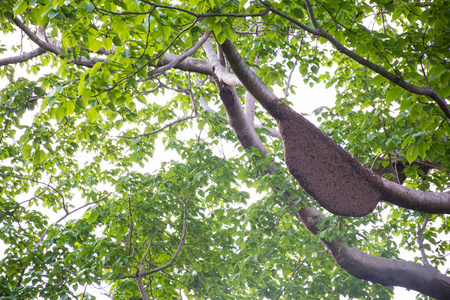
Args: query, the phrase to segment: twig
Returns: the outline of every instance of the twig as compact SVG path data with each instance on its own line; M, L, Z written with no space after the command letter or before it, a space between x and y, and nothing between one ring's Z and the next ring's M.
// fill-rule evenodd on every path
M423 240L423 235L426 228L427 224L429 220L429 216L428 215L425 219L423 224L421 228L419 229L418 234L418 246L422 257L423 263L426 266L431 266L431 264L429 262L425 252Z
M295 70L298 63L298 59L297 61L296 59L294 65L289 74L286 86L285 93L285 99L289 98L288 97L290 84L293 73ZM301 55L301 53L303 45L304 40L302 37L300 44L298 53Z
M306 6L311 22L316 30L320 28L321 28L318 24L316 20L313 12L312 7L309 1L310 0L304 0L304 2Z
M207 30L195 45L190 49L186 51L182 54L169 63L153 70L148 73L147 79L153 78L162 74L166 71L174 67L180 63L184 60L189 56L193 55L203 44L208 38L210 34L210 30ZM196 24L197 20L177 35L174 39L171 44L184 32L190 29ZM166 48L166 51L161 52L157 57L152 60L157 59L166 53L170 46Z
M63 208L66 212L67 214L67 209L65 203L65 197L55 188L49 184L34 179L28 178L22 176L10 174L6 174L6 176L8 176L20 179L27 180L40 184L44 185L56 192L62 199L63 204Z
M187 120L196 118L197 116L198 115L193 115L191 116L186 116L169 123L158 129L150 132L141 134L134 136L116 136L120 138L131 139L135 139L151 135L162 131L167 128Z
M303 265L304 261L305 260L299 260L299 264L298 265L293 272L290 277L288 281L289 284L293 279L297 277L297 273L300 267ZM284 285L282 290L276 299L276 300L280 299L280 298L283 294L285 290L288 285L287 283L286 285Z
M150 251L151 245L152 247L153 240L159 230L159 228L157 228L153 233L150 239L147 249L140 262L140 271L145 270L144 262L148 260L146 258Z
M70 215L90 205L92 205L102 201L108 197L113 193L111 192L105 196L96 201L90 202L80 207L69 212L65 215L56 221L53 225L57 224L63 220ZM37 244L38 244L43 241L43 240L48 233L50 229L50 226L41 236Z
M128 200L128 205L130 221L130 233L128 255L131 256L132 256L132 249L134 254L134 248L132 243L133 233L133 228L134 228L132 212L131 207L131 195L129 195Z
M159 89L162 85L160 82L157 86L149 90L140 92L140 94L145 95L151 94L152 93Z
M187 205L189 201L192 197L194 193L192 193L189 198L184 204L183 223L182 232L182 236L180 242L176 251L169 262L159 267L146 271L139 273L140 277L155 273L172 266L181 251L182 247L183 247L186 236L187 230Z

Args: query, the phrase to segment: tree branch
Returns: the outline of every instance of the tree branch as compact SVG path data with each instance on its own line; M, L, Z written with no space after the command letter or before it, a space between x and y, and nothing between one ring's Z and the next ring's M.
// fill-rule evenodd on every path
M67 208L65 202L65 198L58 189L55 188L49 184L33 179L17 175L11 174L6 174L6 176L14 177L15 178L20 179L27 180L40 184L44 185L48 188L52 189L54 191L61 197L64 211L67 213Z
M154 238L159 230L159 228L158 227L153 233L148 244L147 249L140 262L140 271L145 270L144 261L145 263L147 255L150 251L153 241ZM139 273L139 269L135 266L138 270L137 274L135 278L138 284L139 289L142 297L144 300L148 300L149 298L147 293L143 284L142 277Z
M212 75L213 71L208 61L201 59L187 57L187 58L180 62L176 64L175 68L180 70L202 74L207 75ZM179 55L168 53L166 53L161 60L156 66L162 66L168 64L177 59Z
M422 227L419 229L418 234L418 247L422 257L423 264L431 267L431 264L430 264L426 255L424 246L423 241L423 235L424 233L429 220L429 216L427 216L424 221Z
M147 136L152 135L156 133L160 132L167 128L180 123L186 121L190 119L193 119L197 117L197 115L193 115L191 116L185 116L183 117L166 124L158 129L155 130L150 132L144 133L134 136L125 136L121 135L116 137L127 139L135 139Z
M3 58L0 59L0 66L4 66L5 65L21 63L29 60L43 54L44 53L48 51L42 48L37 48L29 52L25 53L21 55Z
M298 21L286 14L271 7L264 1L260 2L271 10L274 13L288 20L302 29L314 35L322 37L329 41L338 51L353 59L360 64L368 68L389 80L389 81L414 94L427 96L435 101L448 119L450 119L450 109L445 98L441 97L435 90L428 86L426 87L421 87L408 83L398 76L387 71L381 67L364 58L347 48L342 44L340 43L330 34L317 25L316 29L313 29ZM312 23L315 18L312 10L308 9Z
M214 13L198 14L188 10L178 7L159 4L153 2L147 1L142 1L150 5L160 8L170 9L182 12L192 16L196 18L215 17L229 17L240 18L253 17L266 15L269 11L268 9L264 9L262 12L256 13L241 14L231 13Z
M383 200L401 207L425 213L440 214L450 214L450 193L438 193L421 191L406 187L391 181L384 178L381 178L382 183L386 192L385 197Z
M205 52L209 62L212 69L213 74L216 76L219 81L231 86L242 86L242 84L238 78L233 74L227 71L222 65L213 48L209 40L204 43L203 48Z
M170 261L163 265L159 267L146 271L141 270L139 274L140 278L141 277L154 273L158 272L172 266L179 254L184 244L186 236L187 228L187 205L193 195L193 193L192 193L189 198L189 199L184 202L183 223L182 232L182 236L177 249Z
M246 91L245 98L245 107L244 109L247 119L251 125L256 126L254 125L255 109L255 104L256 100L253 96L249 91ZM259 59L257 58L255 58L255 63L258 64L259 64ZM253 68L250 69L254 72L257 71Z
M304 2L306 6L308 14L310 17L311 22L315 29L317 30L321 28L318 24L316 20L310 3L309 0L304 0Z
M341 240L328 241L321 239L322 243L328 248L338 264L346 271L350 274L358 278L366 280L386 286L399 286L414 290L438 299L450 299L450 278L440 273L435 268L401 260L384 258L375 256L365 253L358 249L349 246ZM320 231L316 225L321 221L326 219L316 208L302 208L297 213L297 217L312 234L317 235Z
M78 208L66 213L64 216L59 219L54 223L52 224L54 225L59 223L67 217L72 214L90 205L92 205L102 201L108 197L113 193L111 192L109 193L103 197L95 201L90 202ZM43 240L48 233L50 229L50 226L41 236L37 244L43 241Z
M46 41L42 40L31 31L18 17L13 17L13 21L30 39L40 47L57 55L61 54L62 50L54 46Z
M208 62L204 60L187 57L194 53L198 48L192 53L189 53L197 46L195 46L181 55L172 54L167 52L157 64L157 69L150 71L150 75L156 76L160 73L171 68L208 75L211 75L213 72ZM58 55L62 53L62 49L55 46L53 44L59 44L59 41L53 40L53 43L50 43L41 39L30 30L20 19L16 17L13 20L16 25L25 32L28 37L40 47L28 53L18 56L0 59L0 66L6 65L14 63L19 63L25 61L49 51ZM93 67L98 62L104 62L104 59L97 57L89 59L82 57L74 60L73 62L78 65L89 67ZM108 55L107 50L101 49L96 53ZM170 67L163 67L166 65L170 65ZM203 36L201 40L202 40L206 36ZM156 72L153 75L152 72Z

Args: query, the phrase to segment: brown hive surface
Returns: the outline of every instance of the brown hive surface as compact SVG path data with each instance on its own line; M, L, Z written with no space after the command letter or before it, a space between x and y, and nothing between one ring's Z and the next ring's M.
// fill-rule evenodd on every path
M373 211L377 204L382 199L382 185L378 177L371 172L356 159L333 140L302 116L285 105L283 111L278 114L277 122L284 143L286 164L290 172L306 192L311 196L323 207L332 213L343 216L363 216Z

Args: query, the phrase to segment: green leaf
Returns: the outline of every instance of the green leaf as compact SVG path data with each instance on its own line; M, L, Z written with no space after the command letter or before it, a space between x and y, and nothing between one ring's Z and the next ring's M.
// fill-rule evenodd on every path
M83 88L81 92L81 98L86 101L88 101L90 97L92 94L91 90L89 89L87 89Z
M22 14L28 8L28 4L27 1L23 0L22 1L18 1L15 6L13 10L13 11L16 16Z
M81 100L83 99L77 99L75 103L75 105L79 108L83 109L87 107L87 101Z
M412 162L416 160L419 154L419 148L414 144L413 143L408 149L406 153L406 157L407 161L411 164Z
M96 210L92 210L89 215L88 219L87 220L88 224L92 224L95 220L96 221L99 215L99 214Z
M111 38L107 37L103 37L102 40L103 47L107 50L110 51L112 47L113 42Z
M218 35L216 35L218 43L221 44L223 44L225 41L227 37L225 33L221 31Z
M87 113L89 120L93 122L97 120L98 116L98 112L96 108L95 107L91 107L87 112Z
M24 145L23 148L23 156L25 159L29 158L31 154L31 149L32 151L33 147L29 145Z
M291 10L292 14L297 18L299 19L303 19L304 15L303 11L299 8L293 8L295 9Z
M410 143L412 138L411 135L408 135L404 140L401 145L401 147L402 149L406 147Z
M36 161L37 159L38 163L41 163L45 161L47 157L46 153L42 150L37 150L35 153Z
M90 77L92 77L97 74L99 70L102 65L102 62L97 62L92 68L90 72Z
M55 109L55 116L58 122L61 122L66 114L66 111L65 107L59 107Z
M119 36L114 36L112 40L115 46L118 46L116 47L122 46L122 42Z
M70 116L73 112L75 108L75 104L71 101L67 101L65 104L65 116Z
M446 153L445 147L441 144L432 144L432 148L438 153L442 155L445 155Z
M99 51L102 46L102 42L101 42L97 40L93 40L89 42L89 49L93 51L94 53L98 51Z
M83 5L83 9L87 12L90 12L94 10L95 8L93 4L91 3L86 3Z
M147 101L145 97L146 96L141 95L143 94L138 94L137 96L137 100L145 105L147 105Z
M399 100L399 99L401 95L404 91L403 89L397 86L396 86L392 88L386 93L386 97L385 99L388 103L393 101L394 100Z

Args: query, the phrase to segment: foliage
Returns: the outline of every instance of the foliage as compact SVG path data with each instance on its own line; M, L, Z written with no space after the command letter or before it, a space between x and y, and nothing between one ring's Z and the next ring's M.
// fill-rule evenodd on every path
M353 277L340 268L319 240L342 239L367 253L388 258L403 258L407 250L420 263L417 235L426 218L430 219L422 240L430 263L445 274L448 261L450 222L446 215L428 215L384 203L374 213L359 219L331 216L319 226L322 231L316 237L306 230L294 213L301 207L319 207L295 182L284 168L282 143L263 128L257 132L271 154L265 156L256 150L244 151L227 121L214 79L200 72L187 72L177 67L166 70L162 76L152 77L148 72L163 64L167 53L180 55L195 44L208 28L220 43L229 37L266 85L286 91L289 101L302 97L301 84L289 81L291 68L300 73L305 83L337 88L336 106L316 108L315 113L324 131L374 171L398 161L405 165L406 186L425 191L445 191L450 181L450 125L444 113L430 97L409 92L333 48L324 38L311 35L280 15L267 12L262 2L312 28L306 5L297 1L185 1L170 4L146 1L66 0L7 0L0 7L1 32L7 38L21 31L12 18L17 17L36 34L37 27L44 27L47 40L59 53L49 50L33 59L1 66L0 75L4 80L0 104L0 203L0 237L5 249L0 258L0 299L38 298L95 298L87 295L96 289L115 299L137 299L142 296L133 274L169 263L182 245L173 265L141 278L150 298L179 298L181 293L192 299L334 299L347 298L384 299L392 297L393 289ZM450 76L448 56L450 12L444 0L434 0L431 5L418 1L324 1L312 2L317 22L344 46L412 85L431 87L444 98L450 97ZM2 38L0 50L4 57L22 54L22 41ZM257 123L272 128L277 124L257 105ZM200 48L193 57L206 61L206 55ZM274 163L278 171L268 174L267 166ZM238 87L237 92L244 98L245 89Z

